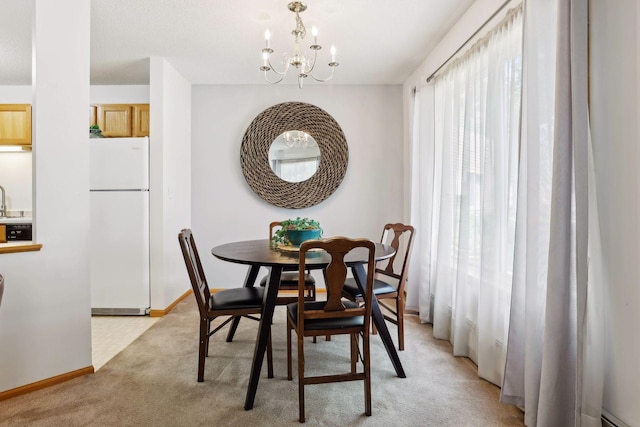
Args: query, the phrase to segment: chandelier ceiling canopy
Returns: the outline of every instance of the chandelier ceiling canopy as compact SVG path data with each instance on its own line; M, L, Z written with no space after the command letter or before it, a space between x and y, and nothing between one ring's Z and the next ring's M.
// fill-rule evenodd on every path
M317 77L314 73L318 52L322 48L317 42L318 31L316 27L312 27L313 43L308 48L311 52L309 57L303 49L301 45L306 35L306 29L299 14L307 9L307 4L295 1L288 4L288 9L295 14L296 26L291 32L294 37L294 48L292 54L284 53L282 61L282 70L278 71L271 62L271 54L275 52L270 45L271 34L268 29L265 32L265 37L266 47L262 49L263 64L259 69L264 72L265 80L272 84L279 83L283 81L291 67L296 68L299 89L303 87L304 78L311 77L316 81L325 82L329 80L333 77L335 68L339 65L335 58L336 52L334 45L330 48L331 56L331 60L328 64L331 70L329 76L324 78ZM275 74L275 80L270 80L268 75L270 71Z

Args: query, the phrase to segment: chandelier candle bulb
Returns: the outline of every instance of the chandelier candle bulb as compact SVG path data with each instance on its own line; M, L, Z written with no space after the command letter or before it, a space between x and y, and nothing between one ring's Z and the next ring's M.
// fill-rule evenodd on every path
M334 63L335 63L336 48L332 44L331 51L331 62Z
M269 48L270 48L270 39L271 35L268 29L266 29L264 34L266 43L266 47Z
M312 28L312 33L314 40L314 45L317 45L317 39L318 31L316 27L314 25Z

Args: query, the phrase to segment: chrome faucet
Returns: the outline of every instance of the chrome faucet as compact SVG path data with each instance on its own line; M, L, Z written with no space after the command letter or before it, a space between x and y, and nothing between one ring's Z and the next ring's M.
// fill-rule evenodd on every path
M0 187L1 196L0 203L0 217L6 217L7 215L7 213L5 201L5 190L1 185Z

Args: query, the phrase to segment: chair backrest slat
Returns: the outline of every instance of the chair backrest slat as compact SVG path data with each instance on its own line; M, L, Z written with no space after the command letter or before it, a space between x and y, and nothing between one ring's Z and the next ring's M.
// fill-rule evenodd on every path
M381 239L381 243L387 244L393 247L396 252L386 263L386 267L376 269L376 273L397 279L398 281L398 289L401 290L407 280L408 270L414 233L415 231L413 226L400 223L389 223L384 226ZM388 242L389 233L393 233L393 238ZM397 266L396 259L401 260L400 265Z
M210 297L210 292L204 271L201 264L194 238L190 229L183 229L179 234L178 238L192 286L198 305L201 315L206 315L209 309Z
M375 267L375 243L367 239L351 239L344 237L334 237L326 240L311 240L303 242L300 246L300 261L299 270L303 272L306 266L306 255L309 250L320 248L324 250L331 256L331 260L324 272L327 291L327 300L322 310L298 310L298 324L303 326L304 318L309 319L363 316L370 317L373 282L373 278ZM366 294L364 307L350 308L345 307L341 297L347 274L347 266L345 262L345 256L353 250L359 248L366 248L367 280L365 286ZM299 274L299 292L298 301L301 307L304 303L304 273Z
M271 222L269 226L269 239L272 239L274 234L274 228L283 226L281 221L273 221L275 222Z

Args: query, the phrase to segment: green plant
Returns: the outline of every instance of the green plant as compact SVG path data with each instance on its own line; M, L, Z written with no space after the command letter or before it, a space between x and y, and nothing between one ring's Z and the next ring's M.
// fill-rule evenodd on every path
M302 218L298 217L295 219L288 219L281 222L281 228L275 231L272 240L275 244L290 244L286 234L288 230L299 230L320 229L320 238L322 235L322 229L319 222L315 220L307 218Z
M96 124L92 125L90 125L89 132L90 139L91 138L102 138L103 136L101 131L98 125Z

